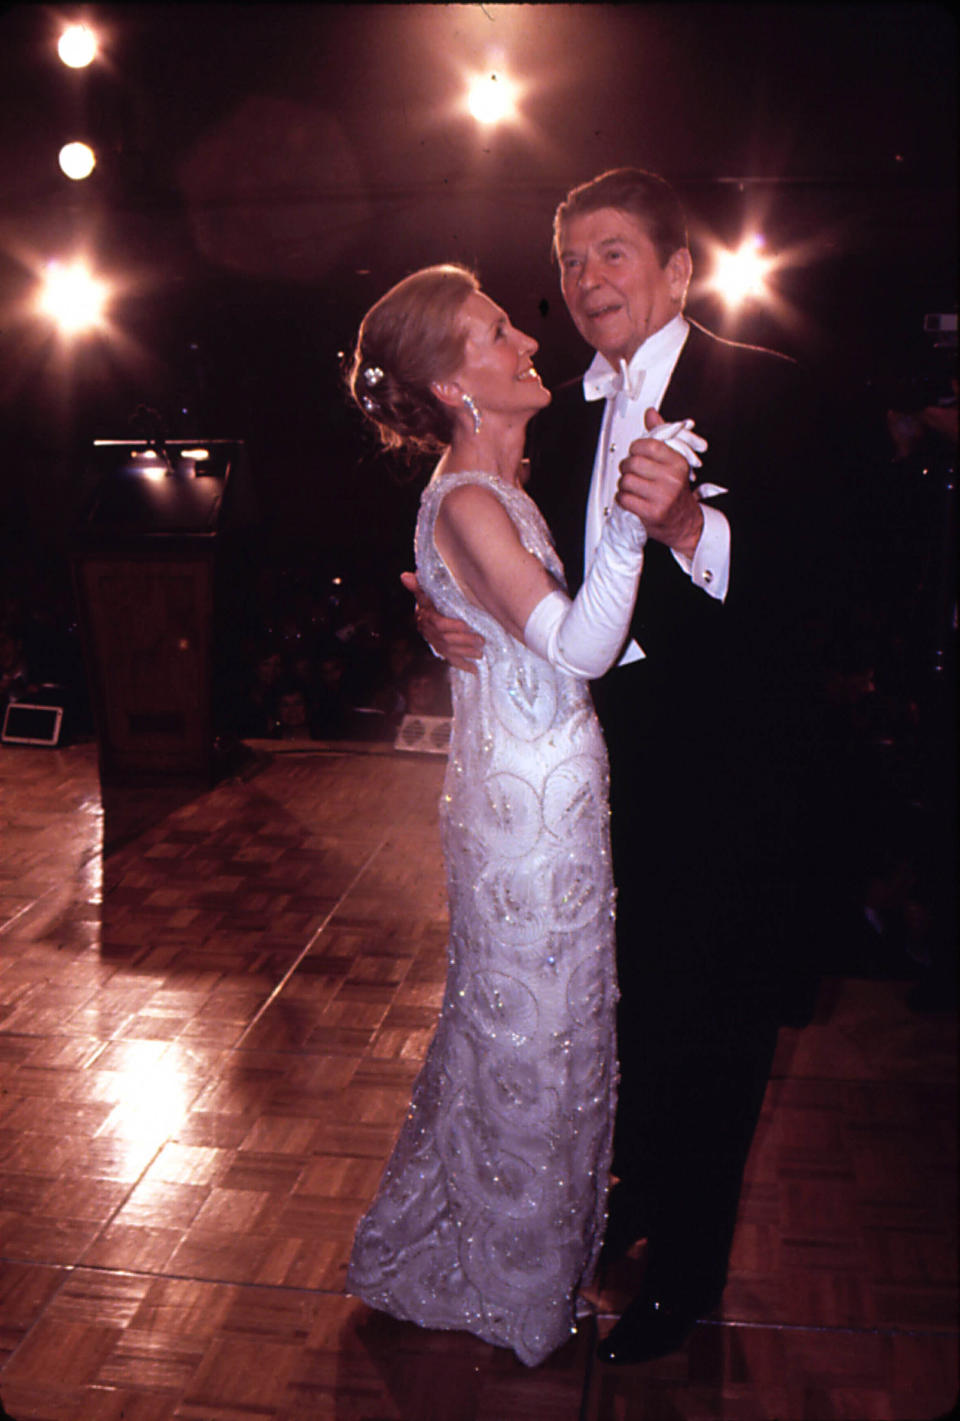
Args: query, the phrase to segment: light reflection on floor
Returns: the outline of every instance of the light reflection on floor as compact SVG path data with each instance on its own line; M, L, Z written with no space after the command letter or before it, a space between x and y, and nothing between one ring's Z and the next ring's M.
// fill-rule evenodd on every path
M376 1187L434 1025L445 976L445 897L434 815L443 765L435 756L278 756L253 777L202 792L114 797L111 852L100 853L109 818L98 810L96 752L84 746L0 756L0 1395L17 1421L514 1421L707 1421L943 1415L956 1395L956 1018L914 1015L903 983L831 980L809 1028L784 1034L753 1150L724 1307L680 1353L644 1370L607 1371L590 1365L594 1320L545 1367L531 1373L508 1355L459 1334L430 1333L377 1316L344 1295L344 1271L354 1227ZM627 1270L594 1297L603 1331L639 1277Z

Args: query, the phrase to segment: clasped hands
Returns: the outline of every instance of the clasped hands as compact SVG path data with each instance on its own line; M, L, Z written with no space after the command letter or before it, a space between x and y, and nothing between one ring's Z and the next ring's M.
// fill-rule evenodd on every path
M690 467L701 467L697 454L706 451L707 442L692 432L692 419L668 425L652 407L644 413L648 436L631 442L628 457L621 462L617 502L642 520L650 537L691 560L700 538L704 517L690 481ZM456 669L476 673L476 661L483 655L484 639L460 620L443 617L421 589L414 573L403 573L400 581L416 598L418 630L434 651Z
M650 537L689 559L693 558L703 528L703 513L690 481L690 468L702 466L697 453L706 451L707 441L692 432L693 420L686 420L667 425L658 412L651 408L644 415L649 436L635 440L630 445L628 457L621 462L617 502L642 520Z

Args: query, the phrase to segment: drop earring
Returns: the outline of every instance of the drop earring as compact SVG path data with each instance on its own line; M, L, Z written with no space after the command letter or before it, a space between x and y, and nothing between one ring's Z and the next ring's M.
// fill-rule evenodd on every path
M475 435L479 433L482 422L481 414L476 403L468 393L462 393L462 400L470 412L473 418Z

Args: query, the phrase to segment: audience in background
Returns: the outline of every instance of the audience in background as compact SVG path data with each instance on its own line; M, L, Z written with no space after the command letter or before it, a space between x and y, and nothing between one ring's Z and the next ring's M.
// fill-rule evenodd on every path
M67 734L86 734L92 730L86 691L81 648L68 579L63 571L52 569L42 572L42 561L30 551L18 553L17 549L0 550L0 724L9 701L60 706L64 712L64 741Z
M9 630L0 628L0 710L4 709L9 702L23 700L29 681L27 666L23 656L22 642Z
M943 963L953 961L952 820L936 785L942 711L932 693L929 662L942 590L942 491L936 479L915 467L915 451L893 440L873 453L861 450L858 487L869 489L870 524L862 548L864 597L842 636L823 648L823 710L826 750L809 839L818 862L810 876L820 884L819 922L827 970L929 977L938 999L947 996ZM392 744L405 714L450 715L446 668L427 653L413 621L413 606L391 569L381 580L323 576L295 567L265 567L251 582L242 616L217 638L216 715L218 734L241 739L378 741ZM68 710L71 737L93 735L79 629L67 570L13 548L0 558L0 719L9 700L60 698ZM926 437L955 445L955 427Z
M386 573L382 587L361 578L318 579L308 569L265 567L253 581L242 611L216 632L215 717L218 734L244 739L339 739L392 742L408 708L423 714L451 714L445 668L427 654L413 622L412 605L395 576ZM80 631L67 569L42 568L42 560L11 555L0 559L0 719L8 701L48 700L50 692L70 710L71 733L83 736L94 732L86 685Z
M246 739L338 739L393 742L405 713L449 715L451 710L445 667L428 654L415 629L410 608L390 608L393 589L341 578L332 580L325 596L304 585L306 574L264 575L246 630L235 639L220 701L223 728Z

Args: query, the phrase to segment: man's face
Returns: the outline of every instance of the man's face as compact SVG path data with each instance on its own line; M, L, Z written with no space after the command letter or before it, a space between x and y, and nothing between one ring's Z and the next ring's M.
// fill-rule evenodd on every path
M584 339L615 367L621 358L629 361L639 345L681 310L692 268L689 250L679 248L662 268L652 241L637 217L611 207L571 217L560 229L559 253L562 292L570 314Z

